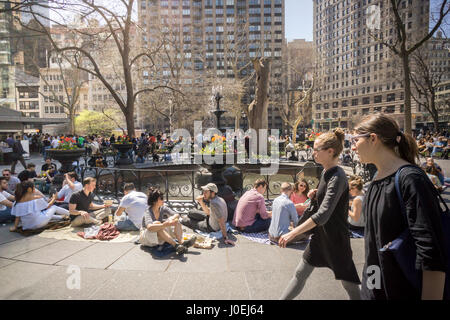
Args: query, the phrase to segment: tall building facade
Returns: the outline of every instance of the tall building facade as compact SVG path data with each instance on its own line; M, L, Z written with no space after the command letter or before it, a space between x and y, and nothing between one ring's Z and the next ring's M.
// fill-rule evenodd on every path
M374 39L374 34L379 37L382 32L384 41L395 41L396 32L394 14L390 8L390 0L313 0L314 20L314 41L317 59L316 68L316 74L318 89L313 109L315 127L324 130L339 126L346 128L352 128L360 117L371 113L378 112L390 113L396 118L402 128L404 125L404 98L401 63L392 53L389 48ZM408 38L416 41L424 36L428 32L430 0L403 0L400 6L400 13L405 24ZM417 113L416 104L412 100L413 125L414 129ZM374 25L378 30L371 31L370 24ZM374 11L379 14L371 15Z
M193 90L199 89L211 91L211 87L207 88L205 77L214 77L226 79L243 79L249 76L253 71L252 59L260 57L271 58L271 97L281 93L285 84L282 61L285 35L284 0L140 0L138 8L139 24L141 28L142 47L150 46L161 33L170 31L175 33L175 39L179 41L180 49L177 57L183 60L183 67L192 78L187 77L184 81ZM283 124L276 106L272 104L269 108L269 127L281 129ZM247 94L242 97L242 104L247 105L252 101L255 89L253 80L247 84ZM234 127L235 119L228 116L231 112L224 116L224 127ZM152 82L148 78L149 73L143 69L142 74L144 87ZM169 65L162 71L162 78L170 73ZM225 95L224 99L230 98Z

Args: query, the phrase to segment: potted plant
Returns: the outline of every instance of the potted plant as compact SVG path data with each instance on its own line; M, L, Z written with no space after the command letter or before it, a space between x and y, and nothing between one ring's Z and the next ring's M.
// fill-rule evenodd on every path
M133 163L133 160L128 157L128 153L133 147L133 145L129 138L125 136L112 145L119 153L119 160L115 163L118 165L128 165Z
M65 137L66 138L61 138L60 142L57 148L49 149L47 150L47 154L53 159L58 160L61 164L61 168L59 169L60 173L66 173L74 170L73 162L78 161L79 158L85 154L85 148L79 148L76 142L73 138Z

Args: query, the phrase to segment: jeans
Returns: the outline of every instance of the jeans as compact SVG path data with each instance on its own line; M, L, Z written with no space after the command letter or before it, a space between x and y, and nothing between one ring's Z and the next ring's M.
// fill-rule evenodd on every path
M0 211L0 223L14 222L13 221L15 220L15 216L11 215L11 208L8 207L4 210Z
M241 231L245 233L255 233L267 231L269 229L271 222L271 218L266 219L262 219L260 215L258 213L255 217L256 220L255 221L252 225L248 226L247 226L242 230Z
M128 217L127 218L126 220L122 220L115 223L115 227L120 231L140 231Z
M187 216L188 217L183 217L182 221L181 219L181 224L190 228L194 230L200 230L200 231L209 233L219 231L217 230L212 229L212 228L209 224L209 216L208 216L203 212L199 210L190 210Z

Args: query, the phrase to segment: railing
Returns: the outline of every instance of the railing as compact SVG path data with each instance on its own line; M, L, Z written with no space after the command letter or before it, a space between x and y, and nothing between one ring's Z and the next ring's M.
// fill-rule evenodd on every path
M89 167L83 166L79 168L81 180L89 176L97 178L97 187L95 191L96 196L105 199L114 199L119 200L123 195L123 187L125 183L133 182L137 190L146 193L149 187L156 187L164 193L166 201L173 207L181 211L187 210L196 206L195 198L201 194L200 186L209 182L210 173L198 165L180 165L166 168L134 169L108 168ZM239 166L239 170L233 169L226 169L224 174L237 199L246 191L252 188L253 183L256 179L263 178L267 181L269 186L265 195L266 201L270 204L274 197L280 195L281 182L295 182L301 172L313 189L317 186L321 171L321 167L313 163L308 163L303 166L299 165L279 168L277 175L260 175L260 169L249 166Z

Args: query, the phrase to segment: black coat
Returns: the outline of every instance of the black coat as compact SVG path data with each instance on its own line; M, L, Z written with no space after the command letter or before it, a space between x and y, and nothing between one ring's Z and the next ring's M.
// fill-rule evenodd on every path
M313 230L313 234L310 242L303 255L304 260L309 264L316 267L326 267L331 269L334 273L337 280L344 280L355 283L360 283L356 268L352 259L352 253L347 222L349 203L348 180L343 169L339 167L335 167L323 172L319 184L316 197L318 210L310 217L317 225Z

